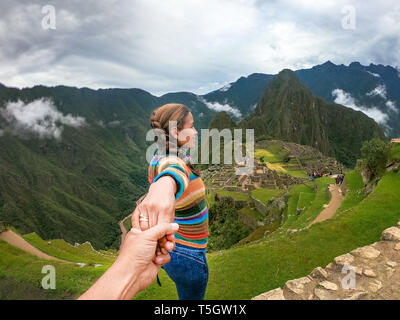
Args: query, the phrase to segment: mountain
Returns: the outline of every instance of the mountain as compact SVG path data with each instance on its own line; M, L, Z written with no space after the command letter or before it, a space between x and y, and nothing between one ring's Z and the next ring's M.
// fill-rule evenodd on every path
M358 62L352 62L349 66L333 64L330 60L323 64L315 66L309 69L301 69L295 71L300 81L308 87L314 96L320 97L329 102L341 104L363 112L378 122L388 138L400 137L400 73L395 67L371 64L365 67ZM242 117L237 120L242 120L252 112L256 103L265 90L268 84L276 75L257 73L241 78L218 90L203 96L211 103L219 103L240 110Z
M262 97L253 112L238 125L243 128L254 128L256 138L263 135L278 139L286 140L305 145L313 146L325 154L334 156L346 166L353 166L360 155L360 149L363 142L374 137L385 138L382 130L373 120L362 113L340 105L327 102L319 97L315 97L312 93L299 79L293 71L285 69L270 81Z
M216 112L207 108L195 95L187 93L177 93L156 97L141 89L94 89L60 86L53 87L37 86L31 88L17 89L0 85L0 220L5 221L22 233L35 232L44 239L61 238L71 243L90 241L95 248L100 249L107 247L118 248L120 235L118 221L130 213L136 201L148 188L146 150L152 142L146 142L146 133L150 129L149 122L150 112L161 104L172 102L184 102L191 108L198 129L207 128L210 121Z

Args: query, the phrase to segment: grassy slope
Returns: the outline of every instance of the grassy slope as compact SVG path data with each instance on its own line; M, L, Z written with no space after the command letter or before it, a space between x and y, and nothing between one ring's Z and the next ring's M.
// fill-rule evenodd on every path
M20 299L35 299L39 297L41 299L58 299L60 298L73 299L77 297L93 284L95 280L101 276L108 268L109 264L96 268L92 266L80 267L78 265L40 259L8 244L0 239L0 283L8 283L8 292L3 292L3 288L0 288L0 296L5 299L9 299L13 297ZM56 289L49 292L41 288L41 282L45 274L40 273L45 265L51 265L55 267L56 273Z
M287 280L304 276L312 271L317 266L325 266L332 261L334 257L348 252L358 247L370 244L379 240L383 230L396 224L400 217L400 174L391 172L385 175L379 183L376 189L366 198L353 208L329 220L315 224L310 228L294 234L270 242L266 241L208 255L210 270L209 283L206 294L206 299L249 299L256 295L274 288L283 286ZM154 284L138 295L137 299L176 299L176 291L172 282L162 270L160 275L163 286L159 287Z

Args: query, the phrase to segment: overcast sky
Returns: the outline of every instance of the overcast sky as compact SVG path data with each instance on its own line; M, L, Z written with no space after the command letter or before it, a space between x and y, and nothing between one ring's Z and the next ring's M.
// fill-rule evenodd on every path
M0 82L8 86L29 87L39 84L48 85L62 84L71 86L97 88L117 87L122 88L142 88L157 96L168 92L187 91L203 94L219 88L244 76L257 72L275 74L284 68L298 69L311 67L329 60L336 64L348 64L354 60L366 65L371 63L400 66L400 0L375 1L371 0L283 0L279 1L231 0L121 0L117 1L105 0L68 0L20 1L16 0L0 2ZM51 20L51 12L42 10L45 5L52 5L55 10L55 20Z

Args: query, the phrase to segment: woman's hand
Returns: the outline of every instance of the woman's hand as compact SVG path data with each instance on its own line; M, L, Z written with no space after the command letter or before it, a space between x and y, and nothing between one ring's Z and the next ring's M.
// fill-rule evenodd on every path
M149 192L140 204L136 208L132 216L132 227L144 231L160 223L169 223L173 222L175 213L175 195L177 186L175 180L169 176L163 176L154 183L150 185ZM165 254L175 243L170 241L164 236L159 242L161 252Z

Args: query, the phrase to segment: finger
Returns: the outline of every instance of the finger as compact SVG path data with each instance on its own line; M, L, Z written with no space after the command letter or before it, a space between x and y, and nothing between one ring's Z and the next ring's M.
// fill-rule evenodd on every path
M139 218L139 212L138 207L136 207L133 213L131 218L132 226L133 228L140 229Z
M176 223L161 223L149 229L145 232L149 238L155 241L157 241L161 238L167 234L175 233L179 229L179 225Z
M141 219L139 215L139 219L140 229L143 231L148 230L150 228L148 218L149 220L149 214L148 216L147 208L143 206L141 207L140 208L140 212L143 217L147 218L147 221L145 221L142 217Z
M160 255L155 258L154 262L159 265L163 265L169 263L171 259L170 255L168 254L164 254L166 255Z

